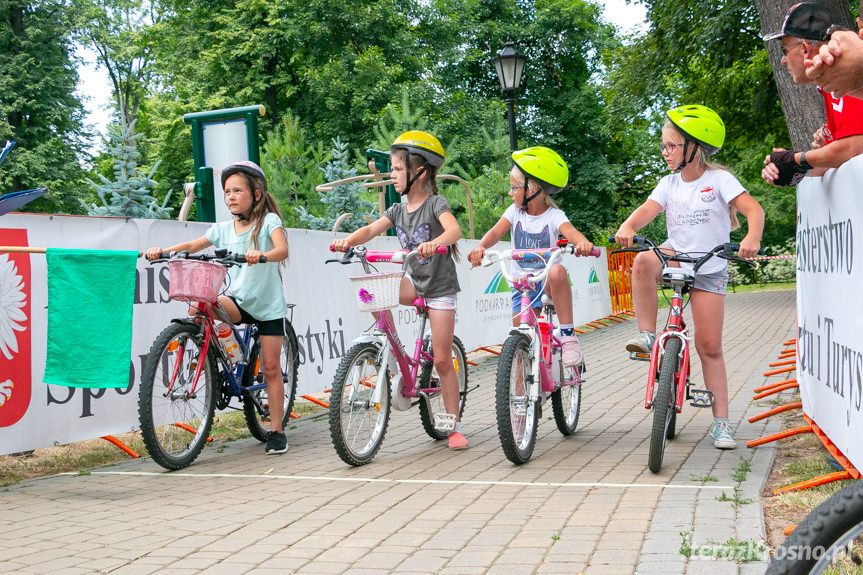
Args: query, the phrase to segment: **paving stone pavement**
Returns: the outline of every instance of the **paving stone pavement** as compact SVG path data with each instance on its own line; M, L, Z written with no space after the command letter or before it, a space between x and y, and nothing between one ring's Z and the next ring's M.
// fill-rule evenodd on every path
M774 455L770 445L747 451L742 441L770 433L779 422L747 423L748 416L769 409L751 402L752 389L766 381L762 375L784 342L793 336L795 293L788 290L728 295L724 347L730 382L731 416L740 445L735 451L718 451L705 439L711 412L686 406L677 419L678 437L668 444L661 473L654 475L646 467L652 413L643 408L646 363L629 361L622 345L637 329L632 320L581 336L588 368L578 432L566 439L557 431L549 408L544 412L532 461L519 467L507 462L500 448L492 404L497 359L480 351L468 375L480 388L469 396L464 421L471 449L455 453L424 435L417 410L393 413L387 435L374 463L356 469L343 464L331 446L326 415L302 418L287 432L291 450L284 456L264 456L262 445L251 438L208 448L190 468L168 474L148 458L93 469L88 473L59 475L25 482L0 490L0 573L231 574L469 575L682 573L761 574L766 565L682 555L681 544L700 549L729 541L765 543L760 494ZM752 470L740 481L741 460L748 462ZM700 362L693 360L693 381L700 382Z

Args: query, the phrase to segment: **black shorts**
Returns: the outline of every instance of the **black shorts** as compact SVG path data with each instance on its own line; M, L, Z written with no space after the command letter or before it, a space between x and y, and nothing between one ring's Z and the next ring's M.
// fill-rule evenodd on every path
M237 303L236 298L232 296L228 296L237 307L240 312L241 318L241 322L247 324L253 324L257 325L259 335L274 336L285 336L284 319L277 319L261 321L256 319L240 307Z

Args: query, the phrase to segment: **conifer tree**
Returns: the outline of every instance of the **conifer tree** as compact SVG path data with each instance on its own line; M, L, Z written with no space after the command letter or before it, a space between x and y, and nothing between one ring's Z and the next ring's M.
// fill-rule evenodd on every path
M306 210L304 206L295 207L295 211L302 222L312 229L321 230L330 230L340 214L349 213L353 214L351 218L345 220L340 227L340 231L352 232L366 224L363 215L376 219L377 215L376 207L373 203L362 199L361 195L364 190L360 181L334 186L333 190L323 195L320 199L326 208L326 214L318 218ZM333 139L332 157L322 169L325 181L330 182L348 178L358 175L357 169L348 165L349 153L349 146L338 138Z
M147 176L137 170L138 162L137 140L144 134L134 132L135 121L127 123L125 117L121 115L119 122L108 128L109 141L108 152L114 159L114 171L115 181L111 181L100 173L101 185L87 179L88 183L93 186L102 202L102 206L95 205L90 206L81 200L89 215L163 219L168 219L173 208L165 208L170 197L169 191L161 207L149 192L158 183L152 178L158 167L160 162L156 163Z

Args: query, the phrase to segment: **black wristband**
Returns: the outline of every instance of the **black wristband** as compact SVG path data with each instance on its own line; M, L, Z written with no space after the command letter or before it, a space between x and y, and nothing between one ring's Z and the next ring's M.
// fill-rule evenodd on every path
M813 165L812 167L805 159L805 157L806 151L802 152L799 160L799 164L800 166L808 171L813 169Z

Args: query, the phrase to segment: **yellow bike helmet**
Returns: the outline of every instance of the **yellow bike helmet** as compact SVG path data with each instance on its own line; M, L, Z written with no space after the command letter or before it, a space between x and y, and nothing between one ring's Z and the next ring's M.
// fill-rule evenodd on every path
M559 154L548 148L540 146L536 146L512 152L512 159L516 166L527 176L541 182L543 188L548 194L553 195L561 191L568 181L569 170L565 162Z
M686 105L667 111L668 119L693 141L704 148L708 156L717 152L723 145L726 133L724 123L718 114L708 107L701 105Z
M439 141L433 136L426 132L416 130L406 132L397 137L391 146L391 149L405 149L411 154L417 154L423 157L428 163L437 168L440 168L444 162L445 156L445 152L443 147Z

